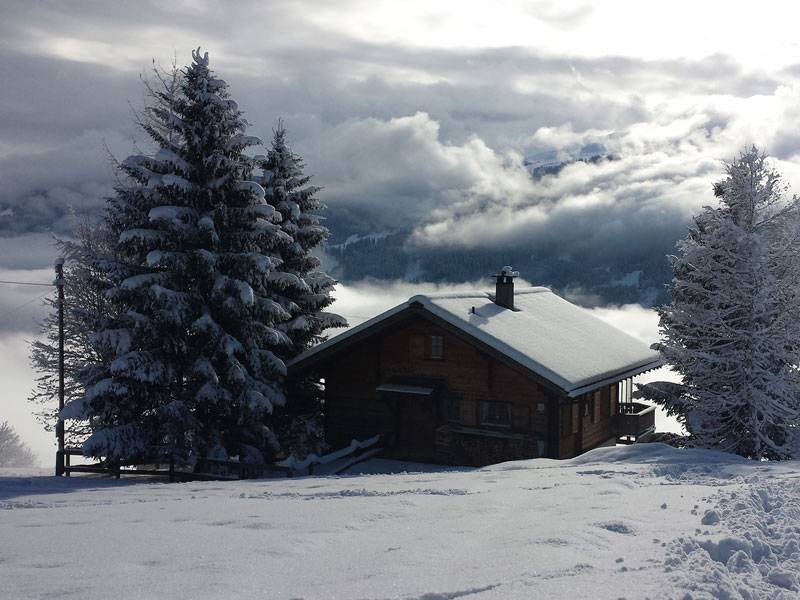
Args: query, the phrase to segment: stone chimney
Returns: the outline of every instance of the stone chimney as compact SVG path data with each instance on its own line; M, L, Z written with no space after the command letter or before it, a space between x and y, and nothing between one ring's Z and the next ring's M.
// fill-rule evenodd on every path
M496 292L494 302L498 305L513 310L514 308L514 279L519 276L519 272L515 271L509 265L502 268L498 274L493 276L496 280Z

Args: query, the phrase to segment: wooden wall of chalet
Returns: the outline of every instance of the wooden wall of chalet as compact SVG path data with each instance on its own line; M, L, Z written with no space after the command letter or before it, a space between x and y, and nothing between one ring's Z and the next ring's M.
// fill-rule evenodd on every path
M559 458L569 458L600 445L614 436L614 418L618 409L618 388L616 383L599 390L574 399L572 403L561 406L559 427L560 431Z
M372 336L352 346L319 369L326 382L326 429L329 442L335 447L347 444L354 438L365 438L376 433L392 432L395 417L391 403L374 390L380 383L403 377L439 379L446 382L447 394L459 403L458 426L494 429L499 432L525 432L547 439L549 414L556 423L557 397L536 382L523 370L515 370L434 324L419 317ZM481 423L480 404L493 401L509 402L511 406L511 422L509 427L490 427ZM443 355L440 360L429 357L428 336L443 336ZM546 444L544 455L553 456ZM438 425L444 423L440 415Z

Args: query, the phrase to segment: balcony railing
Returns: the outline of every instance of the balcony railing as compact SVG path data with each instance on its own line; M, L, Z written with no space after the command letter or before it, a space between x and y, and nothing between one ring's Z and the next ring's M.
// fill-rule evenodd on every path
M637 438L646 433L653 431L655 427L655 406L645 404L637 402L624 402L619 404L619 411L616 417L615 431L618 438L623 436Z

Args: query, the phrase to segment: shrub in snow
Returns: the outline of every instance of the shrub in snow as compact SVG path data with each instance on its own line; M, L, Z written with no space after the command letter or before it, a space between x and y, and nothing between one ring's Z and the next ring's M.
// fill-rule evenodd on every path
M252 175L253 163L243 151L260 140L245 134L246 123L227 91L227 84L210 71L208 56L196 51L191 66L162 79L140 124L155 144L155 152L130 156L119 165L125 179L109 202L108 225L115 237L114 259L105 267L111 281L108 297L117 309L90 337L93 347L107 359L80 372L85 394L68 404L61 416L90 422L93 432L84 445L85 454L120 462L160 458L190 465L201 456L238 456L245 461L262 462L279 448L268 423L274 408L286 402L282 384L286 366L278 353L292 344L281 325L293 316L277 299L282 289L281 249L293 240L280 226L281 215L265 200L263 188Z
M720 206L706 208L696 217L687 238L678 243L679 256L671 257L673 279L668 287L672 302L659 310L662 339L656 346L681 377L681 384L659 382L642 386L637 394L655 401L682 420L695 445L720 449L753 458L788 458L797 447L800 418L800 387L798 379L800 332L797 297L800 290L800 210L796 199L784 199L785 188L779 174L768 166L766 156L754 147L726 166L727 177L713 186Z

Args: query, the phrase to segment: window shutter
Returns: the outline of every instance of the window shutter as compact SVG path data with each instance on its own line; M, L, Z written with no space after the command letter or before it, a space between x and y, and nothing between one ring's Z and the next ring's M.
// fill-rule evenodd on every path
M411 334L409 344L410 359L425 359L425 343L426 341L425 336L417 334Z
M429 338L430 349L429 358L434 359L443 359L444 343L443 336L437 335L430 335Z

